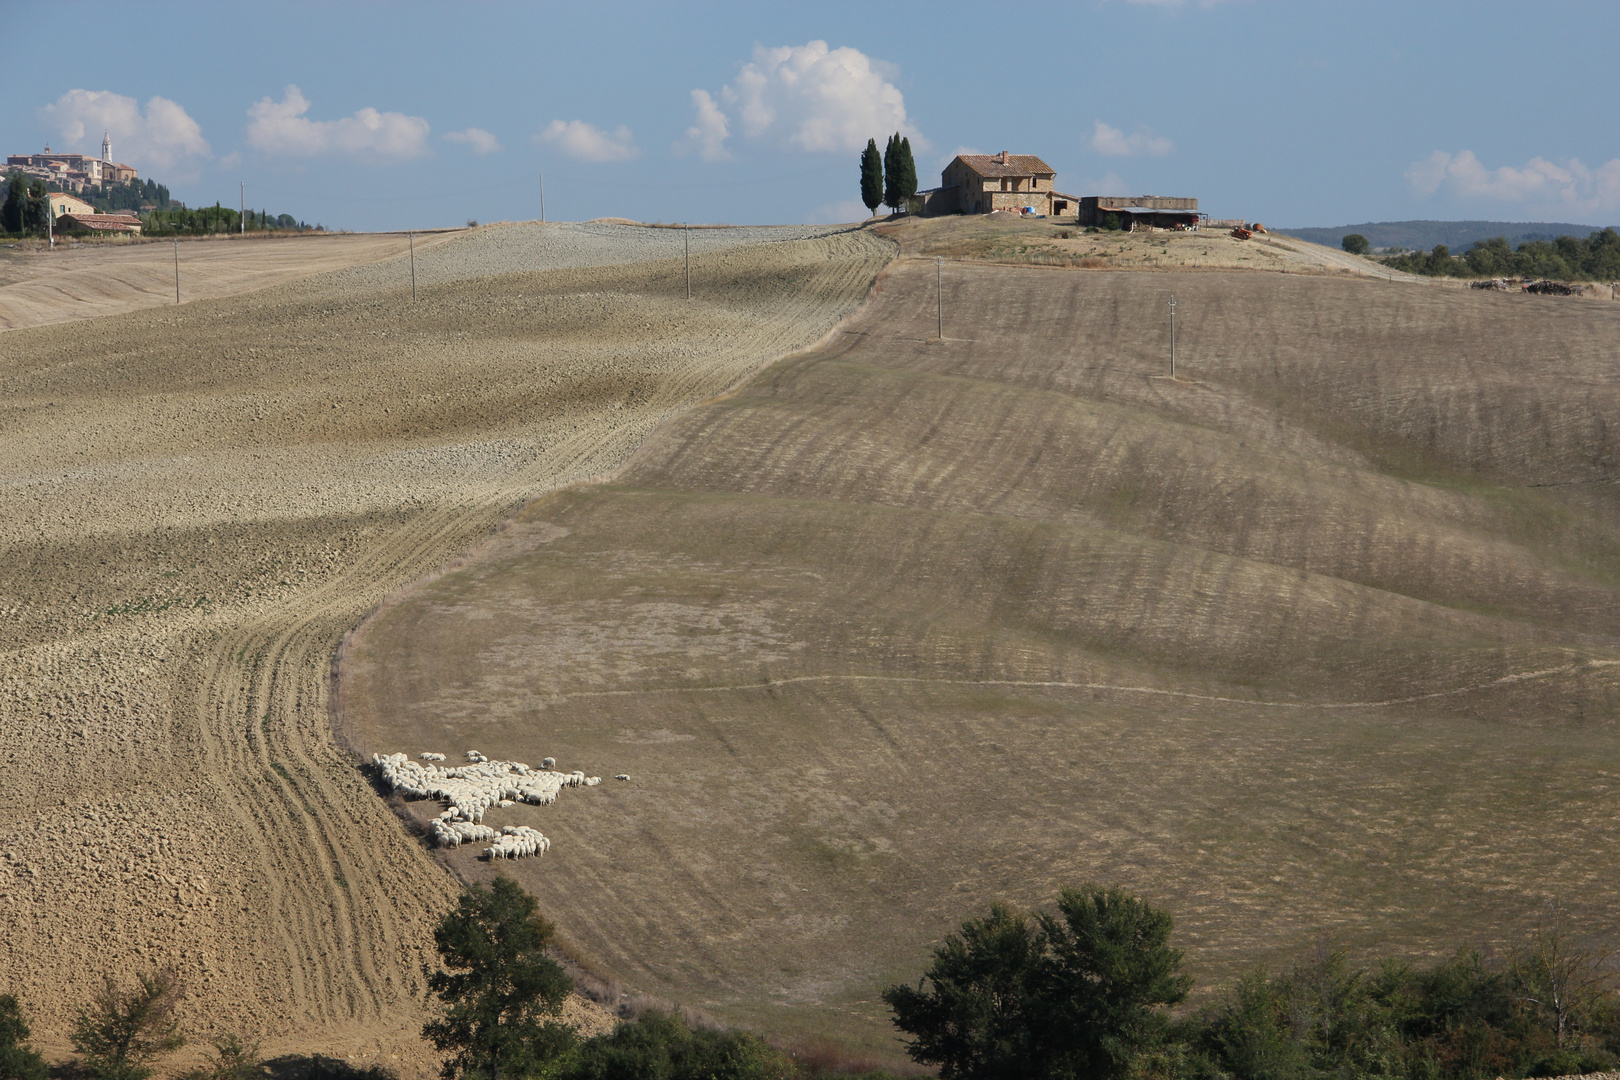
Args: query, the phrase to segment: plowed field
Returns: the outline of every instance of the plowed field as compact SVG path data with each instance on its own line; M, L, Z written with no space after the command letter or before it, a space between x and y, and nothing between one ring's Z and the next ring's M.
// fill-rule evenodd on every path
M627 227L492 227L416 252L424 295L412 304L407 264L397 256L236 296L0 334L0 888L2 989L21 996L39 1043L56 1054L93 980L172 963L189 984L183 1024L196 1040L229 1028L265 1038L266 1050L381 1060L415 1076L437 1072L420 1040L433 923L454 896L457 882L408 834L332 736L327 698L332 657L343 635L388 595L483 541L518 505L558 486L613 472L654 427L780 355L813 343L860 304L893 245L868 235L803 230L714 233L693 245L693 300L686 300L678 234ZM101 313L66 296L64 318Z
M951 263L944 268L945 341L935 340L934 265L902 261L885 273L876 299L828 344L665 426L611 483L561 492L529 507L482 557L417 589L371 621L346 654L341 693L348 734L364 751L478 748L491 756L557 755L563 767L632 777L546 808L509 811L554 838L550 855L510 865L589 963L636 986L777 1031L816 1029L893 1052L878 988L919 974L931 942L997 897L1031 905L1083 880L1126 886L1170 908L1203 984L1333 936L1363 955L1501 944L1556 895L1587 923L1611 915L1620 879L1620 428L1620 309L1591 302L1472 293L1401 282L1234 272L1103 273ZM1181 380L1169 380L1165 303L1179 299ZM469 876L491 873L464 848L449 860Z

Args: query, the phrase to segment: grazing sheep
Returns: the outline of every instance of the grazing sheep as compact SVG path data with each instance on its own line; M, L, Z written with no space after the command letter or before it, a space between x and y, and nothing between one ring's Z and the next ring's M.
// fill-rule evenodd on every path
M547 768L539 772L520 762L491 761L476 750L468 750L466 765L451 767L431 763L444 760L444 755L424 751L419 758L431 762L425 765L403 753L373 755L372 762L383 780L395 791L410 797L439 799L447 808L429 823L433 839L440 846L452 848L468 842L495 841L485 854L492 858L513 858L545 853L551 842L536 830L523 826L507 826L499 836L482 822L487 810L509 808L518 802L549 806L564 787L592 787L601 784L601 777L588 777L580 769L566 774L555 771L555 759L546 758Z
M543 769L548 770L555 770L556 766L556 758L547 756L543 758L541 764Z
M620 773L615 775L614 779L621 781L629 781L630 777L629 775L624 773Z

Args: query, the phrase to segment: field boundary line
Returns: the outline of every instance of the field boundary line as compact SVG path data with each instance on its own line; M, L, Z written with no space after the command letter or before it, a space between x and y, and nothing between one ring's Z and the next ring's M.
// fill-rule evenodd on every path
M710 693L769 688L807 683L842 681L1089 690L1140 694L1285 709L1355 709L1393 706L1452 696L1572 673L1583 667L1603 667L1620 665L1620 660L1585 660L1555 667L1511 674L1489 681L1453 689L1375 701L1329 702L1277 702L1151 687L1104 683L1054 680L985 680L932 678L924 676L899 676L840 674L805 675L753 683L704 687L668 687L627 690L584 691L559 695L561 699L664 694Z

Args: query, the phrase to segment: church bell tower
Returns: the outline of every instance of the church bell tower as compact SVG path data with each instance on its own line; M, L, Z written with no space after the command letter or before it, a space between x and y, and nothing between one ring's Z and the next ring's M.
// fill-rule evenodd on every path
M110 132L104 132L104 137L101 149L101 157L104 162L112 162L112 157L110 136Z

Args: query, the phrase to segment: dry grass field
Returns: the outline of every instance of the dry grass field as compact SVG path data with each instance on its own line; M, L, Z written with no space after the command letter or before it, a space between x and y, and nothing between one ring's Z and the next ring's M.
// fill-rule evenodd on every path
M555 840L549 855L502 867L538 894L580 957L607 976L775 1032L816 1032L896 1053L878 988L919 974L931 942L997 897L1035 905L1064 885L1092 880L1136 890L1171 909L1201 984L1292 954L1327 933L1363 955L1502 946L1553 896L1589 925L1606 928L1620 894L1620 427L1620 306L1324 274L1068 271L954 261L944 267L945 340L936 340L933 261L903 260L883 273L875 299L830 342L661 427L611 483L559 492L527 507L476 559L397 598L347 643L340 686L343 733L361 751L478 750L632 779L494 819L537 826ZM909 253L946 245L1017 246L1014 234L964 238L955 222L898 236ZM1166 299L1179 297L1181 380L1167 379ZM446 861L471 878L493 872L463 848Z
M199 1042L223 1029L264 1036L266 1051L380 1060L411 1076L437 1074L430 1050L419 1041L433 926L458 886L403 828L332 736L327 701L332 658L343 635L387 596L486 539L521 504L559 486L613 472L660 422L732 385L774 357L810 345L857 308L894 245L868 235L804 230L741 232L695 242L691 302L667 234L607 226L485 227L416 252L425 292L416 305L393 237L357 243L355 266L332 268L343 238L319 239L301 278L241 295L88 319L105 309L65 293L29 327L0 333L0 819L0 966L47 1052L62 1054L72 1014L96 979L173 963L188 982L183 1024ZM0 290L0 308L40 273L37 262ZM286 254L291 246L218 244L219 252ZM264 269L239 265L237 285Z
M408 238L401 234L308 234L274 238L260 234L246 239L225 236L183 240L178 246L160 241L129 243L75 242L47 252L38 244L0 248L0 331L104 316L175 303L175 262L178 255L182 301L213 299L259 289L321 272L392 259L407 251ZM447 238L447 234L427 234L416 239L421 254Z

